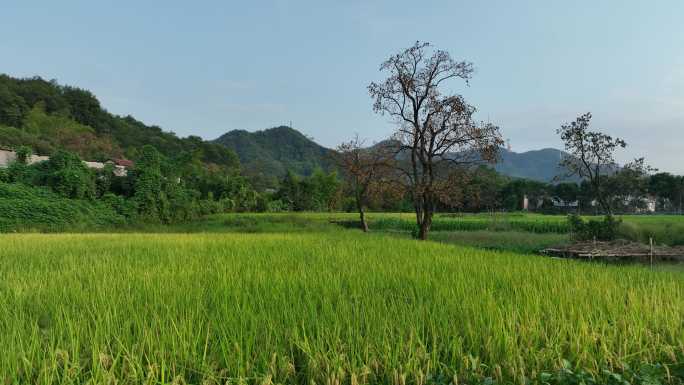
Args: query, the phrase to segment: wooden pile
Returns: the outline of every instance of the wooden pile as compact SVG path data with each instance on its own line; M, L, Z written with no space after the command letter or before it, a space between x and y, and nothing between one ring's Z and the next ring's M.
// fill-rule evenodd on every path
M670 247L664 246L646 245L639 243L620 240L609 242L598 242L594 241L584 242L580 242L565 246L554 247L543 250L542 253L553 257L614 261L641 261L645 262L662 261L680 261L684 262L684 247Z

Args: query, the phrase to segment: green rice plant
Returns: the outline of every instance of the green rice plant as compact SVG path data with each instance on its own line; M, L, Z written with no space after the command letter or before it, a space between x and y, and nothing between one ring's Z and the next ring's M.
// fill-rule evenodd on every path
M572 383L588 383L587 377L609 383L610 375L648 364L666 373L661 379L676 384L678 369L684 358L684 274L635 266L609 266L411 240L338 229L334 232L242 234L15 234L0 235L0 384L84 384L89 383L146 384L364 384L551 383L555 378Z

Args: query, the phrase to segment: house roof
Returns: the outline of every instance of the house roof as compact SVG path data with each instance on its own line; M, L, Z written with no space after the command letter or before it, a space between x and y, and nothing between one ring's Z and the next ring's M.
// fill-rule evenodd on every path
M113 159L114 163L121 166L128 167L132 167L134 166L134 162L130 160L126 159Z

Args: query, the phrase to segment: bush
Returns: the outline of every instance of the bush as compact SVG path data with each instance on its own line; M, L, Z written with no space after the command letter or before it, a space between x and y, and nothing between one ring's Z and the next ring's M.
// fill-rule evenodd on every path
M209 199L204 199L198 201L200 215L207 215L221 213L226 211L231 205L230 200L226 199L217 200Z
M580 240L593 240L608 241L616 239L621 222L621 220L617 219L610 215L605 216L602 220L591 219L587 220L582 219L579 215L573 214L568 217L572 233L574 238Z
M68 199L45 188L28 186L21 184L14 184L0 183L0 232L24 230L57 231L101 228L125 223L125 218L117 213L113 208L103 203L86 200Z
M137 213L137 209L136 202L131 199L126 199L122 196L110 193L106 193L99 199L106 205L114 209L116 213L130 219L135 218Z
M269 201L266 206L266 211L269 212L283 212L288 211L288 205L280 199L276 199L276 200Z

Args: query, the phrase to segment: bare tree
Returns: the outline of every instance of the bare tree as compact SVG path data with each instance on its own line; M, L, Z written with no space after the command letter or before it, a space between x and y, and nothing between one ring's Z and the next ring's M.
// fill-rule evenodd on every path
M612 215L612 209L604 187L607 174L617 169L614 154L617 148L624 148L628 145L623 139L615 138L601 132L588 130L592 116L590 112L580 116L572 123L563 125L557 131L564 143L566 152L570 155L561 159L560 166L568 171L567 176L577 176L588 179L595 197L604 212L608 215Z
M365 210L372 195L381 192L384 184L392 182L385 180L386 170L389 169L394 159L394 153L390 147L383 143L381 143L369 148L364 148L364 142L357 133L353 139L338 146L338 163L342 169L345 178L348 182L353 192L360 220L361 227L364 232L368 232L368 226L365 214Z
M449 171L453 165L461 165L485 161L495 162L499 147L504 144L497 126L474 122L473 117L476 109L467 103L460 94L444 94L442 89L448 81L458 79L468 82L473 72L473 64L466 62L457 62L445 51L431 49L428 43L416 42L413 46L391 57L381 65L380 70L390 74L383 83L371 83L368 88L370 95L374 100L374 112L391 116L399 126L394 136L398 145L398 157L408 158L398 164L413 202L420 239L427 239L436 205L449 187Z

